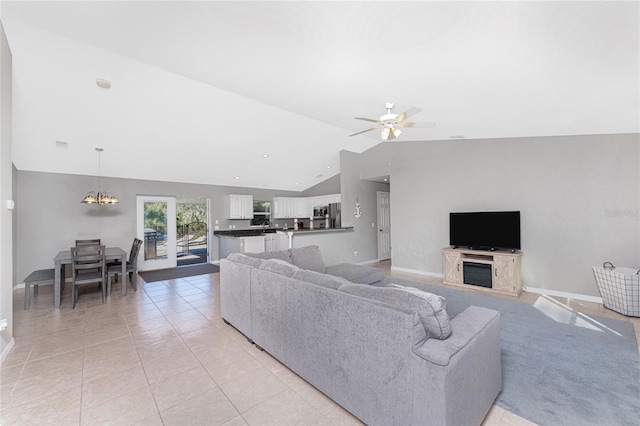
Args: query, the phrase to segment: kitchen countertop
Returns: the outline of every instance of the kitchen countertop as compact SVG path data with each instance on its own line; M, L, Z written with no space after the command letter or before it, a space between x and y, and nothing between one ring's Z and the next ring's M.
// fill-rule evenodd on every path
M294 235L340 232L353 230L353 227L342 227L340 228L317 228L311 229L307 228L296 230L292 228L285 229L283 228L255 228L243 229L221 230L217 230L213 232L214 236L226 238L239 238L257 236L274 233L285 234L292 231Z
M293 228L287 229L277 229L277 233L285 234L292 231L294 235L320 233L341 232L353 230L353 227L342 227L340 228L316 228L312 229L306 228L297 230L291 229Z
M213 231L213 235L219 237L232 237L236 238L241 237L260 236L265 234L276 233L277 228L248 228L244 229L218 230Z

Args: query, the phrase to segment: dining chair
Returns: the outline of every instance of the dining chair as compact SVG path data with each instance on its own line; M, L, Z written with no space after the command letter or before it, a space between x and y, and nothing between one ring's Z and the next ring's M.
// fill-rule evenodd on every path
M104 256L105 250L104 246L88 245L87 246L71 247L72 261L73 283L72 294L72 308L74 309L78 299L78 287L84 284L99 283L102 291L102 300L105 304L106 290L105 281L105 258Z
M128 261L126 261L126 272L127 272L134 291L137 291L137 259L143 241L135 237L131 250ZM122 266L120 262L110 264L107 268L107 294L111 294L111 277L114 276L117 283L117 277L122 274ZM122 285L126 285L126 277L122 277Z
M101 245L101 239L82 239L80 240L76 239L75 242L75 246L78 247L88 245Z

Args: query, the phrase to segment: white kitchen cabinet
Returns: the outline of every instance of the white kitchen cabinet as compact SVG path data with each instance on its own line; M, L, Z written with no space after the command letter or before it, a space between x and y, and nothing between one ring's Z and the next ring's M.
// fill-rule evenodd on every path
M227 219L253 219L253 195L229 194L225 198L225 210Z
M336 203L340 203L341 201L341 194L339 193L337 194L333 194L326 196L327 200L327 204L325 205Z
M295 198L289 197L274 197L273 201L272 210L272 214L275 219L295 218L295 207L294 202Z
M308 210L307 202L306 198L293 198L294 210L294 218L308 218L313 216L313 211Z
M323 206L328 206L328 204L340 202L341 197L340 194L331 194L331 195L308 197L274 197L272 207L272 214L275 219L299 218L297 219L309 218L313 216L313 211L314 207Z
M261 253L265 251L265 240L264 236L252 236L250 237L244 237L240 239L244 241L243 242L244 253Z
M281 237L279 234L273 233L269 233L264 235L264 250L267 252L272 251L276 251L280 249L280 241Z

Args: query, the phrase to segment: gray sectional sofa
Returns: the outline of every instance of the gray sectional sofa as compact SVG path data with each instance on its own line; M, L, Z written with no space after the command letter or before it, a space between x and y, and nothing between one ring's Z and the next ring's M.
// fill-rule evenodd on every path
M221 316L256 344L368 425L480 425L502 387L500 351L499 312L472 306L450 320L446 311L446 300L439 296L402 286L370 286L385 277L381 270L360 265L340 265L325 268L319 248L313 246L256 255L233 254L220 262Z

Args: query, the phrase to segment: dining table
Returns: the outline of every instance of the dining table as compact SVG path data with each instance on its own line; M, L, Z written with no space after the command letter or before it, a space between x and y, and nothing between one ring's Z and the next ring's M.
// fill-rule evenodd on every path
M54 259L55 266L54 281L54 308L60 308L62 289L62 284L65 280L65 265L72 263L72 259L71 250L65 250L58 252ZM127 294L126 276L126 251L118 247L107 247L105 250L105 261L120 260L122 267L122 294L123 297Z

